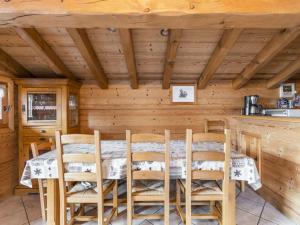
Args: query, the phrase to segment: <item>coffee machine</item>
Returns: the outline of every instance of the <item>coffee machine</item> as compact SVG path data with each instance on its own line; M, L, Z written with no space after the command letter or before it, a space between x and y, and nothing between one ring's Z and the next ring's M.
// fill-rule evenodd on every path
M244 98L244 102L243 115L258 115L262 113L262 106L257 104L259 97L258 95L251 95L249 96L245 96Z

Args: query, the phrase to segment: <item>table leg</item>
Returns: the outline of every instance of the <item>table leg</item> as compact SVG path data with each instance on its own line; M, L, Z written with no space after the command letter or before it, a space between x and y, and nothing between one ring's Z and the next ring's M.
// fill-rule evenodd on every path
M236 225L236 182L234 180L230 180L229 185L229 199L228 218L228 225Z
M59 203L59 193L58 180L56 179L47 179L47 225L58 225L60 224Z

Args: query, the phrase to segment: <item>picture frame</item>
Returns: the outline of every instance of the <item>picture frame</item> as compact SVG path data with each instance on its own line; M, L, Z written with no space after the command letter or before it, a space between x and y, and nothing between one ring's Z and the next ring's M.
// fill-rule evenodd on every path
M177 84L171 86L171 102L175 104L195 104L196 102L196 97L197 89L196 85L192 84Z
M290 98L294 97L295 93L296 95L295 87L295 83L285 83L280 85L280 98Z

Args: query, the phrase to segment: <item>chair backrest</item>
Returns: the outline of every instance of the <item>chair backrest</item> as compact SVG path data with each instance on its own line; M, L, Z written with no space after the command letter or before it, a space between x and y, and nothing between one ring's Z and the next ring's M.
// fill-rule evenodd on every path
M40 152L43 152L53 150L55 147L55 145L52 138L49 138L48 142L39 143L35 142L31 143L31 148L32 154L34 158L38 157L40 154Z
M127 181L132 183L132 180L163 180L169 183L169 170L170 158L169 154L170 142L170 134L169 130L165 130L165 135L153 134L144 133L140 134L133 134L128 130L126 131L127 149ZM140 162L143 161L149 161L164 162L165 166L165 171L157 171L151 170L147 171L143 170L132 170L132 164L135 162ZM132 144L137 143L144 143L146 142L153 143L153 142L162 144L164 147L164 152L155 152L151 151L137 152L132 152Z
M226 129L224 134L212 133L197 133L193 134L191 129L186 130L186 161L187 159L186 170L187 174L186 179L186 185L191 185L192 180L223 180L223 188L226 184L228 188L229 182L229 169L231 145L230 142L230 130ZM192 161L220 161L224 163L224 168L222 171L210 170L193 170L192 165ZM206 151L192 150L193 143L197 143L198 142L216 142L224 144L224 151L218 151L215 149L209 149Z
M256 165L259 171L260 176L262 173L262 161L261 142L261 137L260 135L244 131L239 131L239 136L238 138L239 142L238 144L239 152L243 153L252 158L256 161Z
M60 192L63 198L66 194L66 184L69 182L85 182L83 181L92 182L96 182L100 196L102 192L102 188L103 180L102 182L101 152L100 145L100 133L98 130L94 130L94 135L81 134L77 134L61 135L61 131L56 131L56 141L58 168ZM65 163L90 163L96 165L96 172L69 172L65 170ZM95 152L89 153L64 153L64 146L69 144L90 144L95 146Z
M204 122L204 129L205 133L224 133L225 129L228 129L228 123L226 119L224 120L209 120L205 119Z

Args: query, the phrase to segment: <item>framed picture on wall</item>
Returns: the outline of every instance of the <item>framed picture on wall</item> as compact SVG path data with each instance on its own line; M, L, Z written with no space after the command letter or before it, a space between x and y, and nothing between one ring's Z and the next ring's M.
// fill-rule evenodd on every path
M295 83L283 83L285 84L281 84L280 89L280 97L283 98L290 98L294 97L294 96L296 92L295 91Z
M177 103L194 104L196 101L196 85L172 85L171 90L171 99L172 103Z

